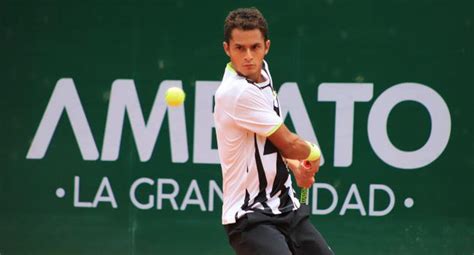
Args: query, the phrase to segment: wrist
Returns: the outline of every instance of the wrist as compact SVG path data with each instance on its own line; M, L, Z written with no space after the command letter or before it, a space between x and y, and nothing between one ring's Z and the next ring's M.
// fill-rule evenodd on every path
M310 148L310 152L308 156L305 160L311 161L315 161L319 159L321 155L321 152L318 146L307 141L306 142Z

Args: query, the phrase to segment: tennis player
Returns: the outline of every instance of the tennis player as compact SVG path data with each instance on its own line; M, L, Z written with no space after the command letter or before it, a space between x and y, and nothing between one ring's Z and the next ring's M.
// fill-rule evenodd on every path
M264 58L270 49L267 22L257 8L243 8L231 11L225 20L223 48L230 60L225 69L223 80L215 95L215 106L214 115L223 179L223 202L222 221L230 243L238 255L259 254L271 255L306 254L333 254L322 236L309 221L309 206L301 205L295 195L288 167L292 173L299 187L308 188L314 183L314 176L319 168L319 149L313 144L302 139L292 132L284 125L278 100L273 85L268 65ZM303 159L312 163L310 168L301 167Z

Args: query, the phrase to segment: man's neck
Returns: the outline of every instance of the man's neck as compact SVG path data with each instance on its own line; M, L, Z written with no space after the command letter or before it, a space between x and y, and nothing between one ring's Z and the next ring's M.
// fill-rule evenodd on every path
M255 75L255 77L245 77L248 79L256 83L261 83L267 80L265 78L261 73L261 70L258 75Z

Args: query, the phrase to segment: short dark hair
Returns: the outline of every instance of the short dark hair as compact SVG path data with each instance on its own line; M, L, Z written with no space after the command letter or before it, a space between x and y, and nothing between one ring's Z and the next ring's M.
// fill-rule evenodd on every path
M259 29L263 36L265 41L269 40L268 39L268 26L266 21L264 17L260 11L254 7L249 8L241 8L231 11L228 15L225 20L224 27L224 41L229 43L233 29L238 28L236 29L248 30Z

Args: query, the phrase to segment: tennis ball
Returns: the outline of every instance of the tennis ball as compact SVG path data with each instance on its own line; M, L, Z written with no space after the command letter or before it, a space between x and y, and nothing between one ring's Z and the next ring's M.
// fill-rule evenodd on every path
M185 98L185 94L183 90L181 88L175 87L171 87L166 91L165 98L167 105L175 107L180 105L184 102Z

